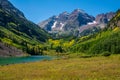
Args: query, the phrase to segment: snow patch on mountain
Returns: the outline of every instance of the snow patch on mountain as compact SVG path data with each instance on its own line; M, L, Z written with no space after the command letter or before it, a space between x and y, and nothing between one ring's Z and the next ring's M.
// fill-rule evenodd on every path
M98 22L95 21L87 23L87 25L98 24L96 23Z
M60 30L62 30L65 24L61 23L60 22L61 28L60 26Z
M108 19L109 22L111 19Z
M57 21L55 21L52 27L52 29L56 27Z

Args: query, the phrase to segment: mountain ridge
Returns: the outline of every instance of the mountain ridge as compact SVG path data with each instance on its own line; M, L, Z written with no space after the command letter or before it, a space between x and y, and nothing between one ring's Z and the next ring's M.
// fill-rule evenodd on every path
M53 33L53 35L57 33L58 35L62 35L61 32L64 33L69 34L74 36L79 35L77 36L82 36L82 34L80 33L84 33L83 36L84 36L85 33L86 36L86 33L83 32L87 31L88 29L91 30L93 30L93 28L96 28L96 31L100 31L98 30L101 29L105 28L105 27L110 20L115 14L114 12L105 13L99 14L95 17L88 14L83 10L79 9L76 9L70 13L66 12L66 11L62 13L61 13L57 16L50 17L50 18L42 22L38 23L39 26L45 30L51 33ZM90 34L95 32L91 31L90 32ZM74 34L71 34L72 33Z
M48 22L49 23L49 20L51 20L51 22L54 22L50 24L54 25L54 24L57 21L58 22L58 25L56 24L59 29L58 30L62 29L64 23L64 25L68 24L70 21L72 24L76 24L80 26L80 25L83 25L86 24L87 22L92 22L92 20L94 20L94 18L92 16L89 16L89 15L79 9L75 9L73 12L69 13L65 11L65 12L61 13L58 16L53 16L53 17L51 17L47 20ZM80 18L81 17L81 21L82 21L82 19L83 17L87 17L88 19L86 19L83 23L81 22L80 24L78 20L78 18ZM46 26L42 26L42 24L45 25L45 24L43 24L46 20L45 21L43 21L43 23L39 23L40 26L42 26L42 28ZM49 24L48 24L48 28L49 28ZM81 17L81 15L84 15ZM53 26L50 27L53 28ZM47 30L47 29L44 29ZM91 18L89 19L89 18ZM80 17L79 17L80 16ZM51 19L52 19L52 20ZM46 22L47 23L47 22ZM47 26L46 27L47 27ZM54 29L53 30L54 30Z

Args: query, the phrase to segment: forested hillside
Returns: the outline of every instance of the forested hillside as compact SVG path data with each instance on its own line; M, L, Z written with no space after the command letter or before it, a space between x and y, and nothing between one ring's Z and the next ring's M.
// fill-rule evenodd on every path
M7 0L0 0L0 41L3 43L7 44L11 46L13 46L24 51L25 52L32 54L40 53L38 52L40 51L33 50L34 46L39 45L43 42L45 42L48 38L49 37L48 33L43 30L35 24L32 22L26 19L23 13L17 9Z

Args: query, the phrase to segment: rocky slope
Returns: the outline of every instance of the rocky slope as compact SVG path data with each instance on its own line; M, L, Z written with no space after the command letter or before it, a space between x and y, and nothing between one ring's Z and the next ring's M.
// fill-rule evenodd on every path
M87 35L98 32L100 30L105 28L110 20L115 16L115 13L113 12L108 12L110 13L105 13L99 14L96 16L95 21L91 22L93 23L88 23L87 25L81 26L79 29L79 33L80 31L81 35Z
M96 17L96 22L106 24L114 17L115 13L114 12L110 12L105 14L104 13L102 14L98 14Z
M16 57L14 56L20 57L21 56L25 56L25 53L23 51L11 46L7 44L4 44L0 42L0 57L10 57L8 56L12 57Z

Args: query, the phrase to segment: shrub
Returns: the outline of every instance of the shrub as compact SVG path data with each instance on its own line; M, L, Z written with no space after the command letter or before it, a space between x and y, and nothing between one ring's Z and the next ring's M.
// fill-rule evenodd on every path
M111 55L111 53L107 51L104 52L100 55L107 57Z

